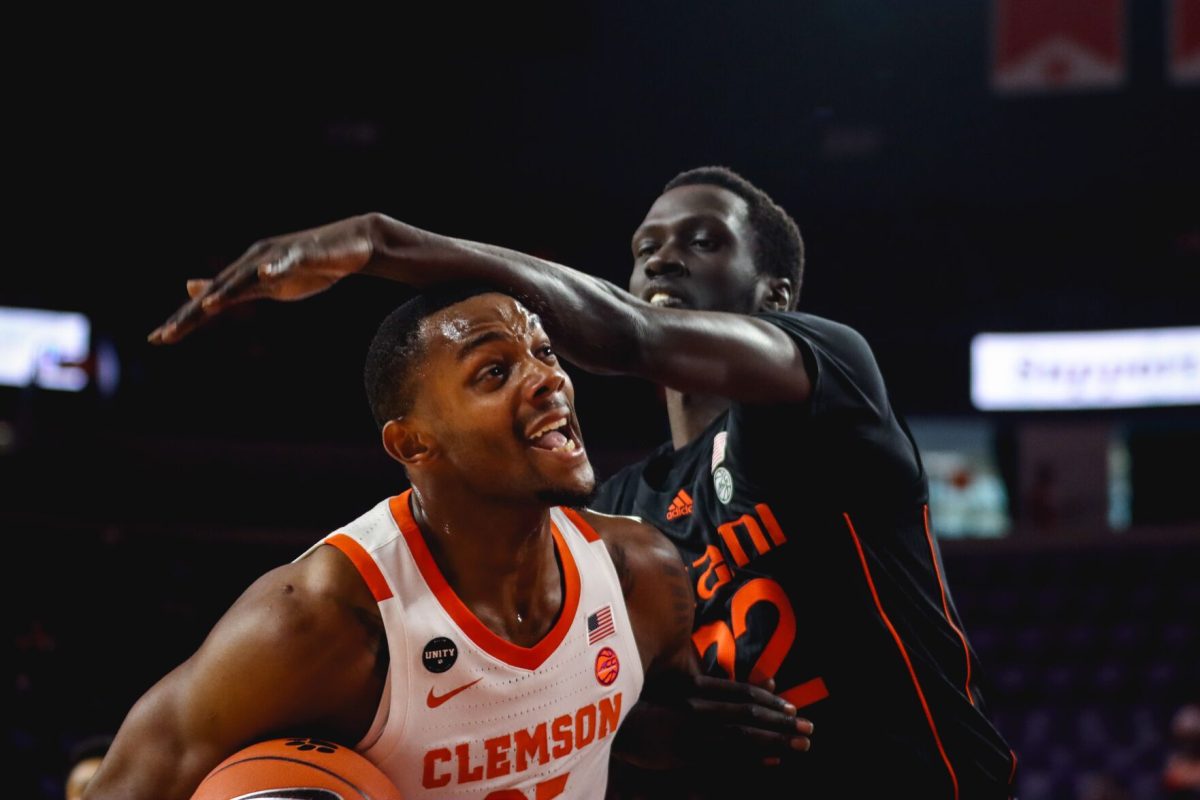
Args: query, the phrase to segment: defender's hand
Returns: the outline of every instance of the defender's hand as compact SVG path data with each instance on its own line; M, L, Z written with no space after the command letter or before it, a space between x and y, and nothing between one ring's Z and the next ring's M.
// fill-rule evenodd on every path
M323 291L345 276L361 271L371 260L373 253L373 215L362 215L301 232L263 240L254 244L238 259L210 280L191 280L187 282L187 291L191 299L177 310L167 321L147 337L152 344L168 344L176 342L230 306L251 300L266 298L282 301L300 300Z
M795 707L766 688L708 676L693 675L659 683L648 697L646 692L629 714L614 745L617 758L643 769L666 770L730 759L776 766L786 754L808 751L813 730L812 722L796 716Z
M809 750L814 727L810 721L796 716L796 707L772 693L773 680L765 688L709 676L693 676L690 691L680 700L695 727L689 725L698 750L715 750L725 753L732 751L747 758L759 759L768 764L778 764L780 756L788 752Z

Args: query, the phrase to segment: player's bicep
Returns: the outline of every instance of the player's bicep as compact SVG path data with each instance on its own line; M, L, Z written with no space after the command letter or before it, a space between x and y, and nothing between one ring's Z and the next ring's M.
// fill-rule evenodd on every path
M187 798L206 773L227 756L253 742L292 727L318 722L348 699L341 693L346 633L355 626L320 609L334 608L334 603L316 603L289 576L296 568L288 566L258 579L217 624L196 653L156 685L133 707L113 745L111 770L108 758L97 778L97 798Z
M647 314L639 361L646 377L678 391L719 395L737 402L760 404L801 403L808 399L812 391L812 382L799 345L778 327L747 315L667 309L655 309Z
M699 673L691 641L695 604L687 571L674 545L657 529L641 520L609 517L610 521L619 521L616 527L617 534L608 538L608 545L624 591L627 607L633 620L648 679L655 680L662 673L687 674Z
M164 678L139 699L127 716L85 795L86 800L161 798L188 798L207 772L228 754L224 743L195 735L188 722L193 712L188 708L190 663L185 663Z
M660 578L656 586L658 596L655 603L663 610L662 621L662 647L658 661L653 666L653 673L677 676L700 674L700 667L692 640L695 612L695 602L687 570L672 546L667 543L671 550L657 552L655 569Z

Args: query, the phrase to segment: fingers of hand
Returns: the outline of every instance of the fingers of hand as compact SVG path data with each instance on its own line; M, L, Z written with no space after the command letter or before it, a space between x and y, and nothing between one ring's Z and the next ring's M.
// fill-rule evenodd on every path
M218 281L201 300L201 306L206 312L218 310L218 307L232 301L249 299L248 295L258 280L258 265L253 263L242 264L240 269L230 275L223 281Z
M194 328L203 314L200 303L203 295L194 295L192 299L179 308L163 325L153 331L148 337L148 341L154 344L170 344L178 341Z
M789 734L799 732L795 715L767 706L750 703L734 703L697 699L692 700L689 704L694 715L721 724L738 724L751 726L765 730Z
M263 286L272 278L281 276L295 263L299 254L295 247L282 247L277 243L266 241L255 244L239 259L225 268L213 279L196 279L188 281L186 287L190 300L178 309L167 321L148 336L148 341L155 344L166 344L178 341L227 305L261 297L267 293Z
M759 759L777 757L792 752L805 752L811 747L811 741L808 737L798 735L788 736L768 732L756 727L735 725L723 727L719 740L715 741L723 751L731 750Z
M170 344L180 340L205 321L206 317L219 310L217 296L221 286L221 279L219 275L217 279L191 279L186 282L186 291L191 299L180 307L165 323L150 334L147 340L153 344ZM224 270L221 275L228 275L230 271Z
M257 268L257 277L261 280L268 280L280 277L287 273L299 260L299 250L295 248L289 248L281 254L276 254L272 257L261 260Z
M761 705L794 716L796 712L795 706L766 689L734 681L704 675L695 677L694 688L696 695L708 699L736 703Z
M206 279L193 279L187 281L186 288L188 294L190 298L195 299L203 295L211 286L214 281Z

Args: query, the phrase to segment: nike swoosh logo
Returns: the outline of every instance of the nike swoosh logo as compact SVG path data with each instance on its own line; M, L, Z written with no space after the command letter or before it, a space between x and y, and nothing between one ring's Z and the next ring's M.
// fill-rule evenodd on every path
M427 706L432 709L441 705L458 694L473 686L482 680L482 676L473 681L450 691L440 696L435 694L433 688L430 689L427 698Z

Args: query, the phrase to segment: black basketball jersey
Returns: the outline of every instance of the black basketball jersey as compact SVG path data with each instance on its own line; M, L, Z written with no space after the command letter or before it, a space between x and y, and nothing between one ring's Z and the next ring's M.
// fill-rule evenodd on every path
M774 677L777 692L794 703L815 726L812 749L769 774L811 797L889 796L923 798L1008 798L1016 758L986 717L977 684L978 668L946 585L937 543L928 525L928 484L915 444L891 407L879 369L865 340L849 327L804 313L769 313L758 316L787 332L800 345L813 385L812 397L802 405L760 406L736 403L701 435L676 451L669 442L641 462L624 469L603 485L594 508L603 512L638 516L658 526L674 541L689 569L698 605L693 638L707 673L743 681ZM745 782L714 764L696 783L724 793Z

